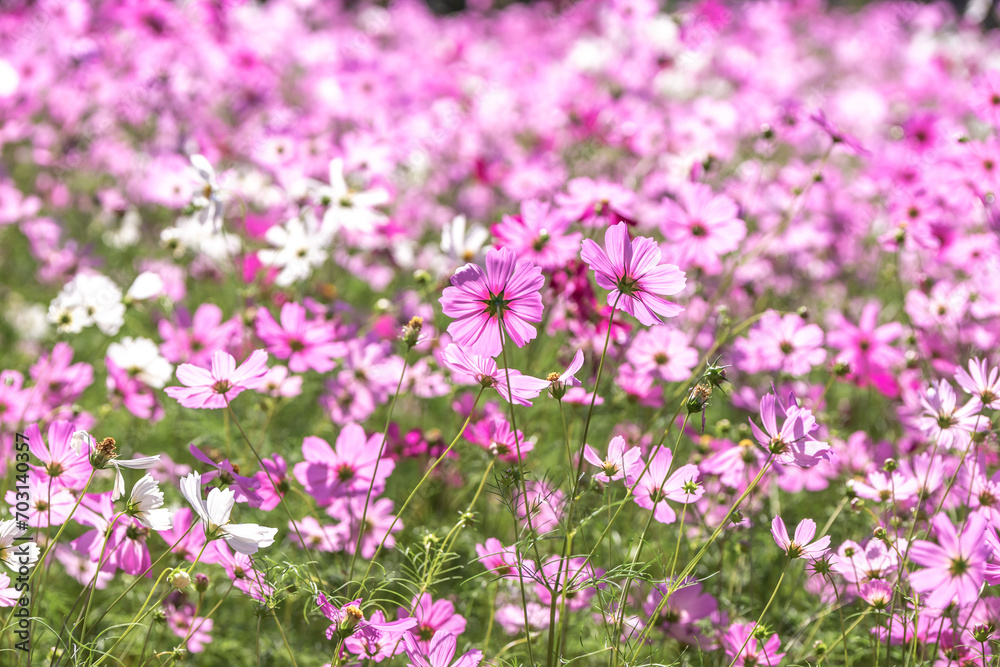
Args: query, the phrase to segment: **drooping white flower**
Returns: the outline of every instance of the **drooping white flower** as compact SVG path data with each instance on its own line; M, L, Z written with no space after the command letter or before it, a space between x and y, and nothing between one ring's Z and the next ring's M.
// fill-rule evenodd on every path
M25 534L27 527L18 527L18 523L14 518L0 523L0 558L12 571L18 571L21 566L32 566L37 562L39 555L39 549L35 541L26 541L15 544L15 540Z
M158 531L171 530L171 511L163 507L164 497L152 475L146 474L133 487L126 509L126 513L148 528Z
M258 549L272 545L278 529L263 527L257 524L231 524L231 513L235 503L235 493L230 489L211 488L206 499L202 499L200 473L193 472L180 480L180 490L203 522L207 539L222 538L236 551L245 555L253 555Z
M468 226L465 215L457 215L444 227L440 246L443 253L460 263L466 263L476 261L482 253L485 245L489 238L489 232L481 226L477 225Z
M215 262L222 262L238 252L241 247L239 236L226 233L220 227L210 223L204 223L193 217L180 217L174 226L163 230L160 237L162 242L171 249L176 256L180 256L187 248L195 253L204 255Z
M115 364L146 385L159 389L163 388L173 377L173 366L161 355L155 342L147 338L124 337L120 342L111 343L108 348L107 355Z
M100 469L110 466L115 470L115 477L112 496L112 500L116 501L124 495L125 489L125 484L121 469L150 469L159 463L160 455L139 458L128 460L120 460L113 454L96 454L96 439L86 431L81 430L73 433L70 443L71 448L77 453L82 452L90 456L91 464Z
M223 206L222 193L215 171L210 162L203 155L195 154L190 159L193 170L196 175L197 189L192 199L192 204L197 210L197 221L203 224L211 222L211 227L216 230L221 228Z

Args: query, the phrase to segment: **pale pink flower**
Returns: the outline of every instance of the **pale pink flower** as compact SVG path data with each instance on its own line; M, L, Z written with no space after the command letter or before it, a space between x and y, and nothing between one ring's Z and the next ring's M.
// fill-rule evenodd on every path
M215 351L212 356L211 371L191 364L181 364L176 371L177 378L186 387L168 387L164 390L169 396L178 400L182 406L190 408L225 408L230 401L245 390L256 388L267 374L267 352L256 349L237 369L234 357L223 351Z

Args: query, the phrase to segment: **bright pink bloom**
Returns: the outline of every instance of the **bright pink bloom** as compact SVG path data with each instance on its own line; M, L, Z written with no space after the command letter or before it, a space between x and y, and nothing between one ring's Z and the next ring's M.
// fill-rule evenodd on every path
M586 461L603 470L593 475L595 480L606 483L627 477L636 478L642 470L641 451L638 447L627 448L625 439L621 436L615 436L609 443L607 455L603 460L590 445L586 444L584 450L584 457Z
M835 361L849 365L849 375L861 388L871 384L887 395L894 396L899 392L892 368L903 361L903 353L889 344L902 335L904 326L898 322L891 322L881 326L876 325L881 306L876 302L871 302L863 308L858 325L851 324L841 313L834 313L829 317L827 343L840 351Z
M564 214L551 210L551 204L540 201L531 200L522 202L519 216L504 216L501 223L492 226L492 233L498 242L497 247L513 249L517 256L546 270L555 270L563 267L576 257L582 236L579 232L567 233L571 220Z
M193 442L189 446L189 451L193 457L214 469L201 475L203 485L209 484L211 480L218 477L224 487L234 486L234 497L236 502L247 502L251 508L260 507L263 499L256 491L261 485L260 481L254 478L240 475L229 459L224 459L218 462L214 461L200 450Z
M347 637L344 642L344 648L347 652L371 662L378 663L404 651L404 639L410 635L403 619L391 623L387 622L384 613L380 610L375 610L366 622L366 626Z
M964 532L959 536L951 522L945 514L938 514L932 521L938 544L922 540L913 541L908 555L913 562L925 567L910 574L910 582L914 590L926 594L924 601L932 608L943 610L955 600L960 605L970 605L979 597L979 591L985 580L986 566L990 551L985 535L988 528L986 520L979 514L970 514Z
M528 323L541 321L543 310L540 290L545 281L540 268L529 263L519 262L514 251L506 249L491 249L486 256L486 271L475 264L467 264L458 270L451 279L451 286L445 288L440 301L444 314L455 319L448 327L448 331L459 345L467 345L470 353L494 357L501 353L503 342L500 326L519 348L536 337L536 330Z
M389 457L379 459L383 436L377 433L368 438L362 426L352 423L343 427L338 436L335 450L324 440L315 436L304 437L302 448L304 461L296 464L293 470L296 478L317 501L320 506L328 505L336 498L367 493L374 477L373 495L378 495L384 490L386 478L394 471L395 463Z
M650 462L645 475L641 475L642 468L637 466L634 475L626 481L632 487L636 504L643 508L653 510L653 516L659 523L672 524L676 518L676 514L666 501L671 500L682 503L688 503L698 500L704 493L704 488L697 481L699 474L697 466L689 464L680 467L671 474L672 452L669 448L661 447Z
M757 440L770 454L774 455L777 462L784 465L796 465L800 467L810 467L829 457L829 444L813 439L811 433L819 428L811 411L800 408L790 399L790 405L786 408L777 404L776 396L768 394L761 398L760 407L761 420L766 431L762 431L752 420L749 425ZM785 419L781 427L776 426L779 414Z
M177 378L186 387L168 387L164 390L169 396L178 400L182 406L190 408L225 408L230 401L245 390L256 388L267 373L267 353L262 350L255 350L237 369L234 356L222 351L215 351L212 356L211 371L191 364L181 364L176 371Z
M179 310L177 323L164 319L158 323L158 330L163 342L159 348L162 355L169 361L175 363L185 362L200 366L208 364L214 352L225 349L236 339L241 327L240 323L236 318L222 322L223 314L220 307L211 303L203 303L196 309L193 319L187 311Z
M262 459L263 470L257 472L254 477L259 484L259 495L262 500L259 509L266 511L270 511L279 505L282 497L289 489L287 470L287 464L284 458L279 454L275 454L270 458Z
M780 648L780 640L777 634L772 634L761 647L753 634L756 623L744 623L731 626L721 638L721 642L728 657L733 660L734 667L762 667L766 665L777 666L786 654L777 652Z
M407 618L388 623L380 622L375 619L365 619L361 611L361 599L354 600L343 605L339 608L335 607L329 602L324 594L320 593L317 597L317 603L321 612L332 622L326 632L327 639L331 639L343 629L353 626L352 636L358 636L372 630L398 632L406 631L414 627L419 621L415 618Z
M282 306L279 325L267 309L263 308L258 310L256 325L257 336L265 343L268 351L280 359L287 359L289 369L293 372L304 372L311 369L324 374L335 367L334 359L342 357L348 352L344 343L335 341L336 332L333 326L323 320L306 320L306 308L299 303L289 302Z
M231 550L224 540L214 540L205 551L207 556L209 551L214 552L206 562L210 562L220 565L233 582L235 587L254 599L263 602L266 597L273 595L275 589L266 582L264 574L255 567L253 556Z
M687 580L669 596L667 603L662 609L657 620L654 621L656 627L669 636L684 644L697 645L707 650L710 643L697 624L704 619L712 619L718 612L718 602L709 594L704 592L701 584L693 580ZM655 584L643 604L643 610L647 617L651 615L669 589L670 582Z
M157 401L152 389L137 378L130 375L128 371L117 365L110 357L106 357L105 361L108 374L106 381L106 385L113 404L118 405L116 399L120 399L125 408L136 417L153 422L159 421L164 415L164 411L162 407Z
M551 384L548 380L527 376L514 369L499 369L495 361L490 357L468 354L459 345L451 344L444 351L444 362L447 368L467 382L495 388L504 400L525 406L531 406L531 399L536 397ZM507 381L509 376L509 388Z
M726 195L715 195L709 186L701 183L684 184L678 195L677 201L665 198L661 203L662 220L660 226L665 236L672 244L673 257L680 265L700 267L708 276L721 273L720 257L737 249L746 235L746 225L738 216L739 209L736 203Z
M496 538L488 538L484 544L477 544L475 547L478 559L485 568L500 577L513 578L518 578L519 574L527 578L531 576L535 569L535 565L533 561L518 560L517 550L513 547L506 547Z
M65 488L76 490L82 489L92 470L88 451L75 451L71 445L72 436L76 429L75 424L67 421L56 420L49 425L47 432L47 443L42 437L38 423L29 426L24 433L28 441L30 452L42 463L44 467L33 467L43 484L48 484L48 479L56 489Z
M482 651L474 649L467 652L452 663L457 647L457 637L453 634L438 633L425 649L408 634L403 637L404 648L410 661L410 667L477 667L482 660Z
M642 371L648 370L657 378L666 382L686 381L699 360L699 352L690 346L688 336L684 333L666 326L654 326L647 330L642 330L637 333L632 344L627 350L626 357L635 369Z
M469 441L482 447L501 461L509 463L516 463L534 449L534 442L526 439L520 430L514 431L507 420L501 414L493 414L466 430L466 437Z
M789 539L785 524L780 516L775 516L772 521L771 532L774 539L778 546L783 549L790 558L806 558L812 560L818 559L829 550L830 536L824 536L815 541L811 542L816 532L816 523L810 519L803 519L796 528L794 538Z
M409 631L420 650L425 652L429 650L434 638L440 634L449 635L461 635L466 629L466 619L455 611L455 607L451 601L443 599L433 600L429 593L424 593L418 599L414 599L412 605L414 609L412 616L418 620L418 624ZM410 617L408 609L400 607L397 617L401 618Z
M586 226L598 227L631 221L635 199L635 193L620 185L607 181L595 181L589 178L581 177L572 180L567 184L567 194L559 193L554 200L570 220L578 220Z
M683 307L663 299L659 295L671 295L680 292L684 288L686 281L683 272L673 264L659 265L661 252L655 241L648 237L639 237L633 240L629 236L627 225L622 222L608 228L605 237L605 245L603 249L590 239L583 239L581 257L595 272L598 286L610 290L606 301L612 306L617 303L619 308L633 316L645 325L662 324L664 317L674 317L683 311Z

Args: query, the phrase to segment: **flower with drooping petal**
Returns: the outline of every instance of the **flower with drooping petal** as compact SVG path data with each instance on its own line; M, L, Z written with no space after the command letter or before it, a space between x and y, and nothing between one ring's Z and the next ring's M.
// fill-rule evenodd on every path
M448 327L448 331L459 345L467 346L470 353L491 357L501 354L504 336L508 336L520 348L536 337L536 330L528 322L540 322L543 312L540 290L545 281L540 268L531 264L518 261L516 253L509 249L492 249L486 253L486 270L475 264L466 264L451 277L451 286L445 288L440 299L444 314L455 319Z
M761 422L767 430L763 431L751 420L751 429L759 443L782 465L794 465L805 468L811 467L829 457L830 446L826 443L814 440L810 434L819 427L810 411L800 408L790 399L788 408L778 405L776 397L772 394L768 394L761 398L760 407ZM777 417L779 413L784 419L781 428L777 427Z
M214 352L212 358L211 371L191 364L181 364L176 371L177 378L186 387L168 387L164 390L169 396L178 400L182 406L190 408L206 408L210 409L225 408L231 400L247 389L253 389L259 385L267 373L267 352L256 349L237 369L234 357L223 351Z
M234 492L230 489L211 488L206 499L201 497L201 473L193 472L182 479L180 485L181 493L189 502L204 524L206 539L223 538L237 552L251 556L261 548L272 545L278 529L264 527L254 524L231 524L231 513L235 503Z
M774 539L778 546L782 548L790 558L807 558L813 560L821 557L828 549L831 540L830 536L824 536L812 542L816 532L816 523L810 519L803 519L796 528L793 539L789 538L786 527L780 516L775 516L772 522L771 531Z
M566 370L561 374L556 372L550 373L546 379L550 384L550 394L558 400L564 397L568 388L573 387L582 387L581 382L574 376L582 368L584 361L583 349L578 349Z
M504 400L525 406L531 406L531 399L535 398L546 388L550 386L550 381L525 375L514 369L499 369L493 358L472 354L467 354L459 345L451 344L444 351L444 361L447 368L460 376L464 376L485 387L494 387Z
M607 298L608 304L613 306L617 303L619 308L633 316L645 325L663 324L663 318L674 317L683 311L683 307L664 299L659 295L672 295L681 291L686 283L684 272L672 264L660 265L661 251L655 241L647 236L630 239L627 224L620 222L607 230L603 249L590 239L583 239L581 257L595 272L598 286L610 290Z
M145 474L133 487L125 512L145 527L158 531L171 529L171 513L169 509L163 507L164 502L163 493L159 489L158 485L151 475Z

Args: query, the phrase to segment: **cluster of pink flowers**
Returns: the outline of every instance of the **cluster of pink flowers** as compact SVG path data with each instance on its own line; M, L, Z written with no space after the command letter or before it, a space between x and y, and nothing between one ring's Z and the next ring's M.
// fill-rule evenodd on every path
M262 642L214 640L253 609L280 647L319 646L330 665L391 661L416 667L474 667L484 660L552 665L590 658L616 665L702 660L732 667L837 661L974 666L1000 661L1000 457L996 431L1000 394L1000 83L997 34L979 28L976 4L960 18L948 5L879 1L850 13L813 0L740 4L695 0L668 12L655 0L513 3L470 0L462 13L436 17L421 2L8 0L0 17L0 227L4 281L0 317L0 462L8 511L0 525L0 608L24 605L16 577L33 576L33 610L71 610L34 649L57 663L73 656L138 664L188 650L219 661L228 646ZM848 614L867 641L844 636Z

